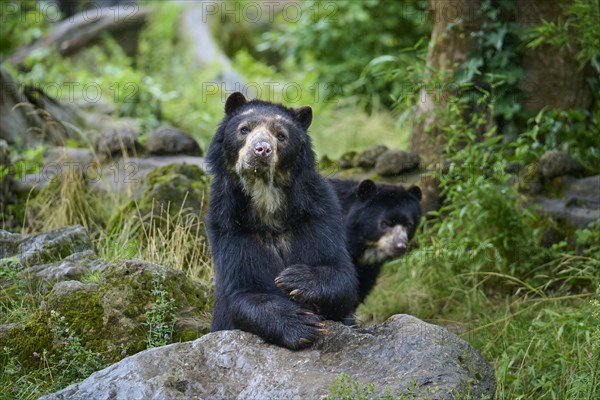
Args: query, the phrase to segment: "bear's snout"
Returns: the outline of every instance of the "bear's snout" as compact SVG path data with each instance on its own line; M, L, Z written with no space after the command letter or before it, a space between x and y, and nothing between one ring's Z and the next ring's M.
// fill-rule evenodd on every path
M396 225L391 228L383 235L381 237L378 242L379 246L378 247L391 257L397 257L405 253L407 249L408 243L408 238L407 231L405 227L401 225Z
M272 153L272 148L270 144L264 141L260 141L254 144L254 152L257 156L262 157L269 157Z
M406 250L406 243L402 241L395 243L395 247L398 251L402 251Z

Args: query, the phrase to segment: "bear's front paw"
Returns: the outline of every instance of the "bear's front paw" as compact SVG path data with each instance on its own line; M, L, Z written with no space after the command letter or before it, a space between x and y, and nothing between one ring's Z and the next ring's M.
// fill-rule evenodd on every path
M307 310L299 311L292 316L290 316L284 325L285 329L282 340L283 341L282 345L293 350L299 350L310 346L322 335L326 333L326 329L321 317Z
M293 300L309 305L313 305L318 300L316 291L317 287L317 283L315 274L312 268L306 265L298 264L286 268L276 277L274 281L277 287L278 287L287 293Z

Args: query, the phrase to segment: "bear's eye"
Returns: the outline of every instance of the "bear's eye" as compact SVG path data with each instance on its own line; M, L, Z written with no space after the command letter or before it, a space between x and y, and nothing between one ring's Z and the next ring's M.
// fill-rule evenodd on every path
M247 127L243 127L240 129L240 133L243 135L247 135L250 131L251 130Z
M389 221L385 220L384 220L380 222L380 229L384 230L390 227L391 225Z
M286 138L284 134L282 133L278 133L277 136L278 141L283 142Z

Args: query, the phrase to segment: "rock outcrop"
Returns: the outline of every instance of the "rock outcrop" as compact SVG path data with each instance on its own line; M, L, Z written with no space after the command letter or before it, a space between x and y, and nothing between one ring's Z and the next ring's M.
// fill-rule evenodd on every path
M265 343L257 336L239 331L225 331L209 334L197 340L143 351L95 373L80 383L74 384L54 394L43 397L43 400L160 399L318 399L327 396L339 377L347 377L359 385L369 385L369 397L391 396L401 398L436 399L456 399L492 397L496 386L492 368L470 345L444 328L426 323L408 315L395 315L380 325L367 329L356 329L337 323L328 323L329 333L310 349L296 352ZM359 394L352 392L354 385L349 385L348 399Z
M185 154L197 156L202 156L202 151L199 145L194 138L179 129L168 126L164 126L155 130L149 134L146 146L147 150L151 154L163 155L167 154Z
M133 354L147 348L150 340L164 339L163 343L196 339L209 331L212 289L188 277L185 272L136 259L110 262L99 258L95 253L92 242L82 226L72 226L29 236L0 231L0 267L5 273L0 279L0 303L21 285L30 286L47 295L37 309L22 323L0 325L1 346L8 348L21 366L32 367L40 364L33 354L46 350L53 354L59 344L51 334L51 314L57 314L88 350L102 354L104 362L113 362L128 354ZM168 332L167 338L152 338L152 332L163 333ZM158 323L169 326L165 327L154 327Z

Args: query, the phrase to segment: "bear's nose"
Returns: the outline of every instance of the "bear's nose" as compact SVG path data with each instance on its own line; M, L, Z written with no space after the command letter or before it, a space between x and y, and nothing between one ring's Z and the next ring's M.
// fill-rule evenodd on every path
M269 157L272 153L272 148L270 144L266 142L260 142L256 144L255 143L254 150L255 154L262 157Z
M405 250L406 248L406 244L402 242L398 242L397 244L396 242L396 248L399 250Z

